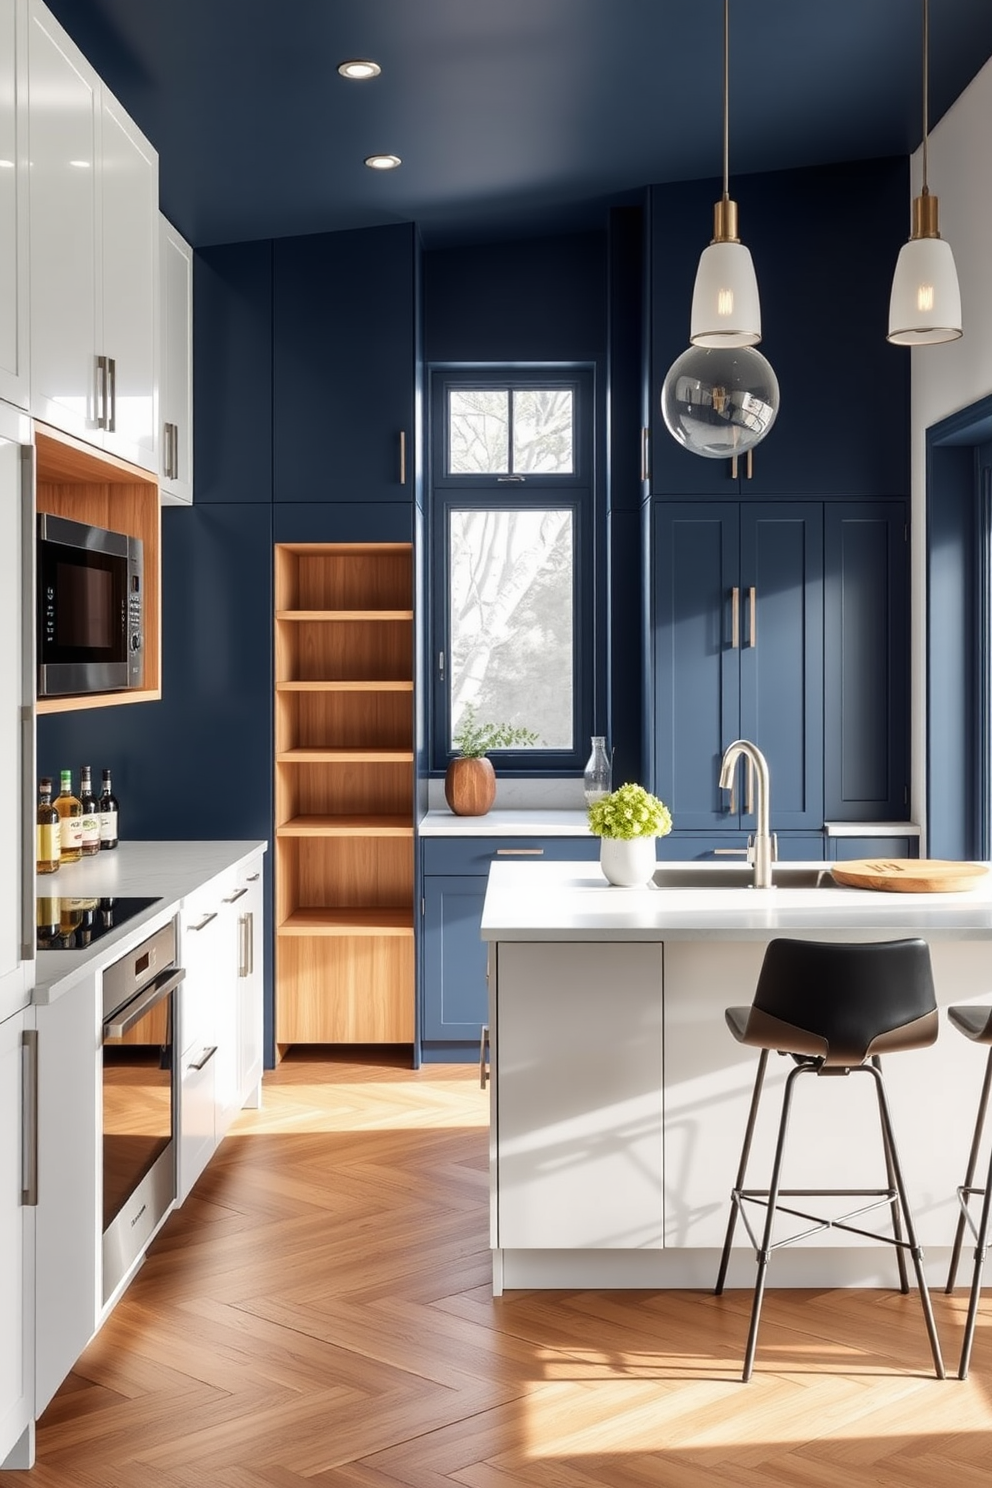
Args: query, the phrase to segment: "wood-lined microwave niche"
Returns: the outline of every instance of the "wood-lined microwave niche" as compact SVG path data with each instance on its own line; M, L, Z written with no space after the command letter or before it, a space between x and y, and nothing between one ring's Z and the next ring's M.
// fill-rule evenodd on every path
M156 480L145 471L105 452L98 451L66 434L36 423L33 430L36 455L36 510L140 538L143 545L144 587L142 624L143 630L143 676L141 686L100 694L38 699L37 714L47 714L161 699L161 540L159 492Z
M413 595L412 547L408 544L278 544L275 551L276 1042L281 1052L294 1043L412 1043L414 1038Z

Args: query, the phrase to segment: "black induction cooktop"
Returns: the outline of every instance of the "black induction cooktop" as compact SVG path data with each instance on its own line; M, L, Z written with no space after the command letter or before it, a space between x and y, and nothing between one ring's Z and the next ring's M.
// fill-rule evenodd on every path
M36 898L37 946L39 950L68 950L85 948L144 910L160 901L154 897L110 897L96 898L54 896Z

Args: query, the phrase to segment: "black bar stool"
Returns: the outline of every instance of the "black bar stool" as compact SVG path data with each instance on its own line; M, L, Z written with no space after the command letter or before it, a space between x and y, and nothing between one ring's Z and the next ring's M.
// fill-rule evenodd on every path
M953 1291L965 1227L967 1223L976 1242L972 1283L958 1376L962 1380L967 1378L973 1341L985 1259L988 1241L992 1187L992 1156L985 1188L975 1188L973 1184L992 1083L992 1007L962 1006L948 1008L948 1018L970 1040L990 1047L964 1183L957 1190L960 1209L946 1288L948 1295ZM977 1230L968 1204L972 1195L984 1198Z
M723 1291L738 1213L756 1250L757 1271L743 1373L745 1383L752 1375L760 1314L771 1251L830 1227L894 1245L902 1293L909 1290L904 1253L908 1250L913 1259L936 1375L946 1377L918 1244L897 1155L881 1069L880 1054L928 1046L937 1039L938 1019L928 944L919 939L858 945L775 939L767 947L751 1007L728 1007L725 1018L736 1040L761 1050L736 1182L731 1194L731 1211L715 1292ZM874 1078L888 1184L880 1189L781 1189L780 1177L793 1092L798 1076L844 1076L862 1072ZM745 1189L745 1177L769 1052L792 1056L796 1064L786 1079L769 1189ZM867 1201L835 1220L780 1203L782 1197L853 1197ZM810 1221L812 1228L772 1244L772 1230L776 1210ZM890 1207L893 1235L883 1235L847 1222L876 1208ZM742 1204L749 1201L765 1207L765 1219L760 1240L754 1233Z

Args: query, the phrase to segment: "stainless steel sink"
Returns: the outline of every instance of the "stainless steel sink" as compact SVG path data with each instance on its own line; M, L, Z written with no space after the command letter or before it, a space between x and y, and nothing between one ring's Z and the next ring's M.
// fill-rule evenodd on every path
M653 876L653 884L660 889L726 889L731 888L750 889L753 883L753 869L748 863L714 865L706 862L690 863L659 864ZM805 889L837 886L828 866L776 862L771 865L773 887Z

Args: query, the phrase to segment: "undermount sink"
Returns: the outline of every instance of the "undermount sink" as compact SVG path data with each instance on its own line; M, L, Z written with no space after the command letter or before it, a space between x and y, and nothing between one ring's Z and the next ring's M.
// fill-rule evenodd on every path
M713 865L708 863L659 865L653 875L653 884L660 889L705 889L752 888L754 867L744 862L732 865L728 864ZM772 887L800 889L838 887L828 866L777 862L772 864Z

